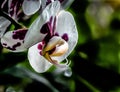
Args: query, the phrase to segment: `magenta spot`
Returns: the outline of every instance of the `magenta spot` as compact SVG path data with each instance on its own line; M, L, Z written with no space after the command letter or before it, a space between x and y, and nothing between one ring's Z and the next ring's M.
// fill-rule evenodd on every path
M57 32L53 35L55 36L59 36L59 34Z
M51 2L51 0L47 0L46 5L50 4Z
M13 49L14 48L21 46L21 43L19 41L17 44L13 45Z
M40 33L45 34L49 32L49 30L48 23L45 23L42 27L40 31Z
M61 4L64 0L59 0Z
M42 55L42 51L40 51L39 54Z
M43 48L42 44L38 44L37 48L40 50L42 50L42 46Z
M48 22L43 25L40 31L40 33L46 34L47 32L48 34L48 35L52 36L54 32L52 24L53 18L53 16L51 16Z
M45 43L45 41L42 41L43 46Z
M53 16L51 16L49 22L51 26L53 20Z
M7 47L6 46L7 49L15 51L13 50L17 50L15 48Z
M14 10L12 10L9 12L12 17L14 14Z
M19 42L15 44L11 47L10 46L6 47L7 49L12 50L14 50L12 51L16 50L17 47L21 46L21 43Z
M13 33L13 37L12 35L13 39L16 39L23 40L27 32L27 29L18 29L20 30L15 30Z
M66 33L64 34L63 34L62 38L66 41L70 40L69 39L67 33Z
M56 17L54 17L53 26L52 31L53 29L53 34L56 28L56 19L57 21Z
M7 44L5 43L1 44L4 46L7 46Z

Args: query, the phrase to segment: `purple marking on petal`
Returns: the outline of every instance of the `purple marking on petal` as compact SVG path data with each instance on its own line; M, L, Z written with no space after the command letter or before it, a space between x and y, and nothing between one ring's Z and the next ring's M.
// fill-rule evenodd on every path
M45 34L49 32L49 28L47 23L45 23L42 27L40 31L40 33Z
M23 40L26 34L27 30L28 29L18 29L20 30L15 30L13 33L13 37L12 35L13 39L16 39Z
M21 9L21 8L23 1L24 0L12 0L11 3L9 11L10 16L14 17L12 16L17 17L18 14Z
M15 51L13 50L17 50L15 48L7 47L6 46L7 49Z
M68 41L69 40L68 35L66 32L65 34L63 34L62 38L66 41Z
M40 33L46 34L47 33L49 34L47 35L53 36L54 32L52 22L53 24L52 20L53 22L53 17L51 16L49 21L43 25L40 31Z
M7 44L6 43L2 43L3 46L7 46Z
M46 5L50 4L51 2L51 0L47 0Z
M52 36L48 34L47 36L46 34L46 36L43 40L45 44L49 42L49 41Z
M13 10L9 12L12 17L14 14L14 10Z
M11 47L10 46L6 47L7 49L12 50L14 50L12 51L16 50L17 47L21 46L21 43L19 42L15 44Z
M53 18L51 15L49 22L51 26L53 19Z
M42 55L42 51L40 51L39 54Z
M15 6L17 2L17 0L12 0L11 4L10 9L13 9Z
M53 16L51 16L49 21L43 25L40 31L40 33L45 34L47 34L45 38L43 40L46 44L53 35L54 37L54 29L52 28L55 28L56 20L56 18L55 18L53 23Z
M64 0L59 0L61 4Z
M42 50L43 46L42 44L38 44L37 48L40 50Z
M56 28L56 17L54 17L53 28L52 27L53 30L53 34Z
M17 1L18 0L12 0L10 7L10 11L9 12L12 17L14 14Z
M59 34L57 32L53 35L55 36L59 36Z
M16 5L16 14L17 16L22 6L23 0L18 0L17 4Z
M13 45L13 49L14 48L21 46L21 43L19 41L17 44Z
M51 23L48 23L49 31L49 35L51 35L52 37L53 33L53 29Z

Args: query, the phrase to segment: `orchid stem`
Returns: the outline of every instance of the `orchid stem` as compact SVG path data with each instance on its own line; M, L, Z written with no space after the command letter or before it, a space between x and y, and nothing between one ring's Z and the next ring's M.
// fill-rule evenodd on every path
M17 22L11 17L6 13L4 12L0 9L0 16L2 16L9 20L12 24L14 24L16 29L21 28L23 28L23 25L22 25Z

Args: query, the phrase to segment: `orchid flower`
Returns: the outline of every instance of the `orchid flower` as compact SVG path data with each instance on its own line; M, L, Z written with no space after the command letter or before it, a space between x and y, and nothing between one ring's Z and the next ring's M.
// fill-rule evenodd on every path
M23 1L24 0L8 0L8 13L13 19L18 20L19 18L20 12L21 14L21 9Z
M68 64L61 64L62 61L67 58L67 57L72 51L76 45L77 44L78 36L76 25L73 17L72 14L64 10L61 10L59 1L55 1L55 2L50 3L43 11L39 17L32 23L28 31L24 30L16 30L12 32L7 32L1 40L2 45L7 48L14 52L17 52L22 51L28 48L28 59L33 69L37 72L42 73L46 71L53 65L60 68L67 68L68 66Z
M1 8L2 10L1 11L5 12L8 15L8 17L11 17L13 20L15 20L15 21L18 20L18 17L20 13L20 7L22 3L22 0L18 0L18 1L17 0L8 0L8 3L7 0L4 0L3 3L1 4ZM2 38L3 35L4 35L5 32L6 32L6 30L11 23L11 21L8 20L7 18L4 17L4 16L0 16L0 38ZM6 7L8 7L7 9ZM6 10L4 11L4 10ZM7 5L7 6L6 6ZM5 9L4 9L5 8Z
M24 0L22 5L23 11L26 15L31 15L35 13L39 10L41 11L42 10L50 3L56 1L60 1L61 4L63 8L66 8L70 6L70 4L75 0Z

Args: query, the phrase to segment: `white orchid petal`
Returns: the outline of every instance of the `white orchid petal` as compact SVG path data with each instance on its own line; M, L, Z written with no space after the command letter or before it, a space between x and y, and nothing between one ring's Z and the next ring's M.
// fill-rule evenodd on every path
M25 48L23 42L24 44L24 36L26 32L26 30L24 29L20 29L22 30L18 29L20 30L10 31L6 33L5 34L1 39L1 43L3 46L4 47L10 50L11 51L16 52L20 52L25 50L28 48Z
M40 8L41 4L41 0L24 0L23 2L22 9L23 7L23 12L27 15L31 15L37 12Z
M49 21L51 16L55 16L58 11L59 11L60 7L60 3L57 1L56 1L52 3L47 6L42 13L31 25L26 35L25 39L25 43L26 47L29 47L43 40L46 35L46 34L41 33L41 29L43 25Z
M69 48L66 54L60 57L55 57L56 60L60 60L58 61L60 62L66 58L72 51L76 45L77 43L78 38L78 34L75 21L73 17L70 13L63 10L64 11L61 11L58 15L56 23L57 22L55 33L56 31L59 35L60 36L62 37L63 35L67 36L63 38L67 39L65 38L67 38L68 42L67 40Z
M30 63L30 64L35 71L39 73L42 73L47 71L52 65L52 64L47 61L44 57L40 55L40 50L38 48L39 43L35 45L33 45L33 46L29 48L28 53L28 59Z
M10 24L11 22L5 18L4 17L0 17L0 39L2 37L5 32L7 28Z

